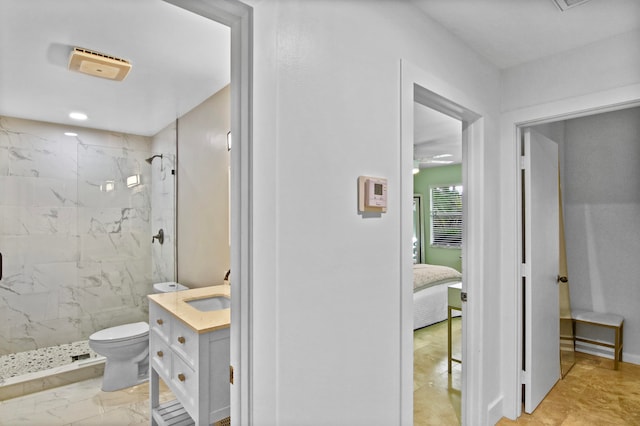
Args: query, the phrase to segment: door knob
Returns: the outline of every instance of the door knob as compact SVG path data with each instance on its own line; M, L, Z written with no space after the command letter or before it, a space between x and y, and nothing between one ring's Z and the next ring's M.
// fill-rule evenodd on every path
M568 278L566 276L562 276L558 275L557 278L557 282L567 283L568 282Z

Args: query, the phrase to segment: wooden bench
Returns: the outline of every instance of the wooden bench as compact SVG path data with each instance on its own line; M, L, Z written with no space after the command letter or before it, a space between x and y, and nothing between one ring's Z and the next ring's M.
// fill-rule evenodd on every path
M576 340L577 341L610 348L614 350L614 370L617 370L619 362L622 361L623 343L623 330L624 318L618 314L601 313L583 310L572 310L572 316L574 343L574 349ZM592 326L597 326L612 329L616 332L613 344L579 337L576 337L576 323L586 324Z

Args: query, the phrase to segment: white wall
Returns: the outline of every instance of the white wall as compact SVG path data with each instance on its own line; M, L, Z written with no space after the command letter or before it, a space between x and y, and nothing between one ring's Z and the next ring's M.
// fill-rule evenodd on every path
M230 90L228 85L178 120L178 165L177 169L178 177L178 226L178 281L191 288L222 284L226 271L230 268L229 229L229 153L227 149L227 134L230 129Z
M499 88L498 71L423 14L410 3L390 2L263 1L254 3L254 55L253 256L253 364L252 379L254 422L258 425L315 425L320 424L379 425L411 423L411 413L400 414L402 398L412 398L412 389L400 389L400 248L405 242L400 241L400 59L408 60L424 70L443 86L455 87L486 118L483 129L488 143L480 148L478 169L487 166L486 183L498 185L493 153L497 152L497 115ZM380 217L365 218L357 214L357 175L386 176L389 180L389 210ZM485 375L479 400L470 402L485 408L476 424L486 423L488 406L499 397L499 334L487 332L485 349L479 356ZM498 291L497 259L489 259L481 281L489 294ZM488 330L496 330L501 310L489 299L486 306L479 307ZM481 242L488 252L497 251L497 239L489 232ZM494 194L487 194L486 212L492 204Z
M568 266L572 307L582 309L621 314L625 318L624 349L624 360L640 364L640 313L637 308L640 298L638 253L640 253L640 148L640 108L633 108L566 121L565 168L565 193ZM611 341L612 337L609 333L602 338ZM577 330L583 334L589 331Z
M633 31L579 48L503 70L502 75L502 111L507 111L548 102L635 84L640 81L640 49L637 44L640 39L640 31Z
M502 327L504 362L502 376L505 399L505 413L510 417L514 417L522 404L517 397L521 355L507 342L519 340L520 332L518 317L519 303L514 282L518 281L519 262L517 241L519 208L517 202L516 125L523 123L537 124L546 121L560 120L594 112L603 107L612 108L625 104L632 104L640 98L640 51L638 47L640 32L636 31L557 55L552 56L501 71L502 92L501 141L501 197L500 215L502 224L500 265L502 288L503 319Z

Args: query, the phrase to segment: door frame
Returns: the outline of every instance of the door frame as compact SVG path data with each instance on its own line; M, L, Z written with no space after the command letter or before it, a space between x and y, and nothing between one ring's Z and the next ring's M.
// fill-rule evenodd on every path
M523 316L522 303L523 297L520 283L520 267L522 256L521 228L522 230L521 211L520 135L522 128L553 122L640 106L640 83L604 91L549 102L503 113L500 120L501 154L501 208L502 236L501 263L502 301L504 312L501 334L503 343L503 376L501 386L503 390L503 416L514 420L522 414L522 338Z
M400 299L401 303L400 340L401 361L400 365L401 415L399 424L413 424L413 295L412 248L410 242L412 238L413 183L414 101L462 121L463 126L462 139L463 162L462 166L463 202L463 240L462 255L463 291L476 295L463 305L462 326L462 358L464 362L462 372L462 424L472 424L486 415L482 406L480 368L481 357L482 315L481 283L483 256L481 232L482 224L482 148L484 141L484 118L468 106L474 104L464 93L432 76L425 71L405 60L401 60L401 130L400 163L401 205L400 232L401 274Z
M252 189L252 164L251 159L253 154L252 125L253 100L252 95L253 67L253 9L248 5L238 0L163 0L169 3L230 27L230 59L231 99L230 116L233 145L230 162L231 168L230 194L231 226L231 264L233 284L231 288L231 325L230 362L234 369L234 383L230 386L231 398L231 407L230 414L234 424L253 424L253 395L251 384L254 361L252 347L252 317L253 306L251 297L253 278L252 251L253 243L252 210L253 198Z

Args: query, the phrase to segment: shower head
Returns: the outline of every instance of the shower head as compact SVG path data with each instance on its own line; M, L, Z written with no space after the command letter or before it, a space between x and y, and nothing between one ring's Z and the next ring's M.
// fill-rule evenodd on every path
M145 160L148 164L152 164L153 160L157 157L161 158L162 160L163 156L164 155L160 154L158 155L153 155L153 156L148 158Z

